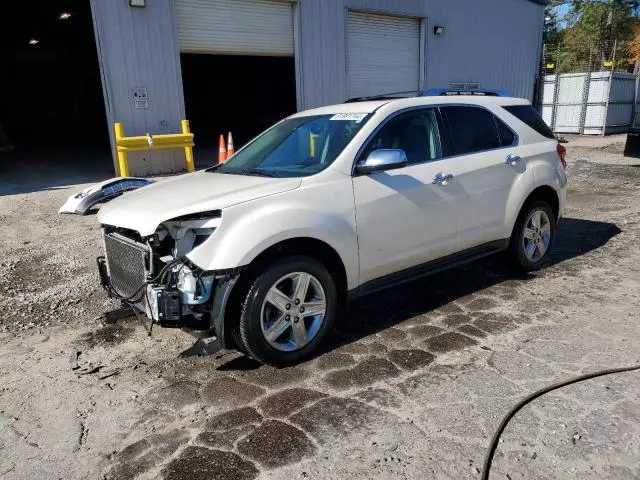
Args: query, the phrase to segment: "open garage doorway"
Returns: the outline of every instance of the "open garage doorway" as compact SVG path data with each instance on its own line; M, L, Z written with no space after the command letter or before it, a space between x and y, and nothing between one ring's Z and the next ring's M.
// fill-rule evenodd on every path
M272 124L296 111L296 82L294 24L294 3L286 1L260 0L174 0L181 64L186 114L195 136L196 158L199 167L216 160L219 135L232 131L236 150Z
M101 81L89 4L88 0L31 0L25 1L4 2L0 19L0 58L2 63L0 83L0 172L3 188L13 191L43 189L102 178L112 175L112 164ZM31 182L31 186L24 186L22 180Z
M181 63L186 114L195 137L196 155L199 161L204 151L210 158L212 152L217 160L217 148L220 135L232 131L236 150L258 134L276 122L296 111L295 65L292 57L190 54L182 53Z

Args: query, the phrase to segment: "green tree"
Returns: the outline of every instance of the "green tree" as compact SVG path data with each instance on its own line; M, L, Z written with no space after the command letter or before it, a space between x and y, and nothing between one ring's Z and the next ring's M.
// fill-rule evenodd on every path
M566 25L557 62L559 73L582 71L590 67L594 70L609 69L614 58L614 45L615 47L615 69L629 69L631 58L627 48L633 37L634 27L633 13L638 7L638 0L574 0L570 2L556 2L556 4L570 4L568 12L563 20Z

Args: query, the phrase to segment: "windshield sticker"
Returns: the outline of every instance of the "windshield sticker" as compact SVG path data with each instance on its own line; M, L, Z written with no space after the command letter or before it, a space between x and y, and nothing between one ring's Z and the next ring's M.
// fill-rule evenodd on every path
M357 123L361 122L368 114L366 113L339 113L331 117L330 120L339 121L354 121Z

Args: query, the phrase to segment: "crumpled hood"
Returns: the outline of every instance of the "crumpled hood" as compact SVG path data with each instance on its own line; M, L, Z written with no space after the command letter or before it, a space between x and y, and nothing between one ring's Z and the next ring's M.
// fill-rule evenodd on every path
M206 211L221 209L267 196L295 189L301 185L300 178L273 178L253 176L222 174L203 171L193 173L173 177L127 193L105 205L99 210L98 219L100 223L135 230L142 236L152 235L162 222L184 215Z

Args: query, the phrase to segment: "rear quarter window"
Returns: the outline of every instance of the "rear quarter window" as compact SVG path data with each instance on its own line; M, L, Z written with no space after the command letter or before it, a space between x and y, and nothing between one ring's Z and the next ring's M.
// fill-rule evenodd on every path
M546 138L555 139L555 136L551 130L538 113L531 105L515 105L511 106L504 106L503 108L534 130Z

